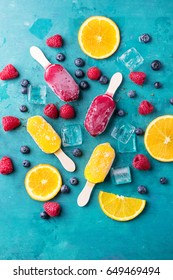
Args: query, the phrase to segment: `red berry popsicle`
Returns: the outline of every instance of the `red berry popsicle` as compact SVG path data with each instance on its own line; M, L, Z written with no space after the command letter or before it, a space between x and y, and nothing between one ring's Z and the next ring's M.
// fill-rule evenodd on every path
M45 80L54 93L62 100L66 102L77 100L79 96L79 87L72 77L64 67L59 64L51 64L47 59L43 53L38 47L32 46L30 49L30 53L33 58L42 65L45 70L45 72L44 76Z
M116 107L116 104L114 100L113 101L113 96L115 92L120 85L122 81L122 75L119 71L113 75L111 79L107 90L105 94L97 96L92 102L89 108L85 118L84 125L87 131L94 137L104 132L109 121Z

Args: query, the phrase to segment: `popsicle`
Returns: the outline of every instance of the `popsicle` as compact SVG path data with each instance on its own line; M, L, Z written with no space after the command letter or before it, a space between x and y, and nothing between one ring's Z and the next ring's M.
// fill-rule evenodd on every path
M72 77L64 67L59 64L51 64L47 59L43 53L38 47L34 46L33 45L30 49L30 53L33 58L42 65L45 70L45 72L44 76L45 80L54 93L62 100L66 102L77 100L79 96L79 87Z
M89 108L85 118L84 125L87 131L94 137L104 132L109 121L116 107L116 104L113 98L115 92L120 85L122 81L122 74L118 72L113 75L111 79L107 90L105 94L97 96L92 102Z
M64 168L68 171L73 172L75 169L75 163L64 153L60 147L61 147L61 139L59 136L52 127L43 117L39 116L35 116L28 118L27 125L27 130L37 144L43 152L50 154L54 153L60 161Z
M109 143L104 143L96 146L86 166L84 171L84 175L87 180L85 186L82 191L79 195L77 200L77 204L81 207L85 206L88 202L90 198L91 193L95 184L103 182L109 171L114 160L115 156L115 152L114 150Z

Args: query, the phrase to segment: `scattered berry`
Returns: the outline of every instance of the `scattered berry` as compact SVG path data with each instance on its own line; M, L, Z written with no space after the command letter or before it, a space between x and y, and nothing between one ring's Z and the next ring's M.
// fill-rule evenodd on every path
M16 128L20 125L20 120L16 117L10 116L6 116L2 118L2 122L3 128L5 131L9 131Z
M6 65L0 73L0 79L3 80L7 80L17 78L19 76L19 72L17 70L12 64L7 64L9 65Z
M173 97L171 98L170 99L170 104L173 105Z
M66 60L65 59L65 55L62 53L58 53L56 56L56 60L61 62L62 61Z
M28 110L27 106L25 105L21 105L19 108L21 112L27 112Z
M27 94L28 90L27 87L22 87L21 90L22 95L23 94Z
M99 80L100 84L108 84L109 80L106 76L102 75Z
M139 114L145 115L149 114L153 112L154 108L152 104L146 100L145 100L141 102L138 109Z
M127 95L129 96L127 97L134 98L136 95L136 91L132 90L130 90Z
M140 185L139 187L138 185L137 191L138 189L138 193L142 194L146 194L148 191L146 187L142 185Z
M63 43L63 39L62 39L61 35L57 34L51 37L46 40L46 44L50 47L54 48L58 48L62 47Z
M121 109L117 111L117 115L121 117L124 116L126 115L124 114L126 114L124 110Z
M50 118L55 119L58 117L59 113L57 108L54 104L50 103L51 104L47 104L44 108L44 114Z
M30 161L26 160L23 161L23 166L28 168L28 166L29 168L31 164Z
M59 216L60 214L61 209L60 204L59 204L56 202L47 202L45 203L44 203L43 207L45 212L51 217Z
M5 156L0 160L0 173L4 175L5 175L9 174L13 172L13 165L12 161L9 157Z
M82 58L78 58L74 60L74 62L77 67L81 67L85 65L85 63L83 59Z
M139 41L145 43L147 43L151 41L151 36L148 34L143 34L139 37Z
M79 69L78 68L75 72L75 76L78 78L83 78L84 77L84 73L83 70Z
M72 105L66 104L60 107L60 111L59 116L64 119L70 119L74 118L76 114L75 111L74 107L70 106Z
M151 64L151 68L155 71L156 71L160 70L161 66L162 66L160 61L158 60L154 60Z
M71 177L73 178L69 178L71 179L69 180L71 185L77 185L79 182L77 178L75 177Z
M21 80L21 83L20 83L22 87L27 87L29 85L29 81L26 79Z
M49 219L51 217L44 211L40 213L40 217L43 219Z
M135 130L135 134L139 136L139 135L143 135L144 134L144 130L141 128L136 128Z
M167 182L167 178L165 177L161 177L160 180L161 185L162 184L166 184Z
M136 84L141 85L144 83L146 76L147 75L143 72L132 72L129 74L129 78Z
M89 88L89 85L87 81L81 81L79 85L81 89L85 89L84 90Z
M142 154L139 154L135 156L133 160L133 167L139 170L149 170L150 168L150 163L146 156Z
M98 80L101 76L101 71L96 67L92 67L88 69L87 74L88 78L92 80Z
M20 151L21 153L26 154L30 153L30 148L27 146L21 146Z
M62 185L61 189L61 193L69 193L70 190L68 186L66 185Z
M76 157L81 157L82 156L82 152L79 148L75 148L72 153L74 153L72 154Z
M154 85L155 88L158 89L161 87L161 83L159 82L155 82Z

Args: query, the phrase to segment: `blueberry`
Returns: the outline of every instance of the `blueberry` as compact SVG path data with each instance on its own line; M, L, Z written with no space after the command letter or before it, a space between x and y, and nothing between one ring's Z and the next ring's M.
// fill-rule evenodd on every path
M161 185L162 184L166 184L167 182L167 178L165 177L161 177L160 180Z
M79 148L75 148L72 153L74 153L72 154L76 157L78 157L82 156L82 152Z
M143 135L144 134L144 130L141 128L136 128L135 130L135 134L138 135Z
M30 167L31 164L30 161L26 160L23 161L23 166L26 167Z
M161 62L158 60L154 60L151 64L151 68L155 71L156 71L160 70L161 66Z
M29 85L29 81L26 79L21 80L21 83L20 83L22 87L27 87Z
M148 34L142 34L139 38L140 42L147 43L151 41L151 36Z
M26 154L30 153L30 148L27 146L21 146L20 151L21 153Z
M127 95L129 96L127 97L134 98L136 95L136 91L132 90L130 90Z
M117 111L117 115L121 117L124 116L125 116L125 111L121 109Z
M61 190L62 193L69 193L70 190L68 186L66 185L62 185Z
M65 59L65 55L62 53L58 53L56 56L56 60L59 61L64 61Z
M82 58L78 58L74 60L74 63L77 67L81 67L85 65L85 63L83 59Z
M28 110L27 106L25 105L21 105L19 108L21 112L27 112Z
M81 89L88 89L89 87L89 85L87 81L81 81L79 85Z
M27 87L22 87L21 90L22 95L23 94L27 94L28 90L27 91Z
M161 87L161 83L159 82L155 82L154 85L155 88L158 89Z
M147 188L145 186L141 185L139 187L138 185L137 191L138 189L138 193L142 194L146 194L147 192Z
M78 78L83 78L84 77L84 73L83 70L79 69L78 68L75 72L75 76Z
M77 185L79 182L77 178L75 177L74 177L70 178L69 182L70 180L71 185Z
M106 76L102 75L99 80L100 84L108 84L109 80Z
M173 97L169 99L171 100L170 101L171 105L173 105Z
M40 217L43 219L49 219L50 216L44 211L40 213Z

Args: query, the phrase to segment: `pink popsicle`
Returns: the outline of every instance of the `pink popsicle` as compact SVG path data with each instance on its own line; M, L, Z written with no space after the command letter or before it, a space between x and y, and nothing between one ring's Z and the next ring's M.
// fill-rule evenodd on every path
M44 55L43 52L37 47L33 46L30 48L30 52L31 56L41 64L45 70L45 72L44 76L45 80L54 93L62 100L66 102L77 100L79 96L79 87L72 77L64 67L59 64L51 64Z
M114 100L113 101L113 96L115 92L121 83L122 81L122 74L118 72L113 75L109 84L109 86L105 94L97 96L92 102L89 108L85 118L84 125L87 131L94 137L104 132L109 121L116 107L116 104Z

